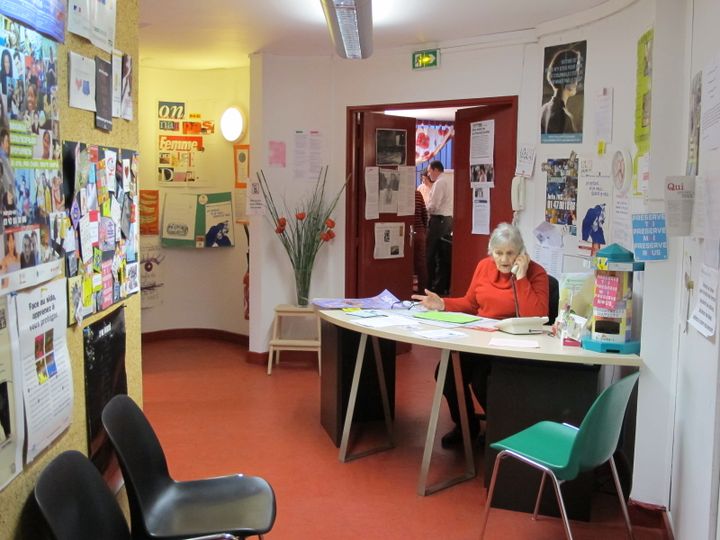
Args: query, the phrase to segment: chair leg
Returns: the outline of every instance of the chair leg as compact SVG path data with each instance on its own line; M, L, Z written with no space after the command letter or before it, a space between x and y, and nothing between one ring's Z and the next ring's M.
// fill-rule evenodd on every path
M551 476L557 499L566 534L568 540L574 540L570 529L570 526L561 492L560 484L556 476L550 471L546 472Z
M543 473L535 505L532 519L537 520L538 513L542 495L545 483L547 473L544 470Z
M625 500L613 456L611 456L609 460L611 471L621 507L628 532L628 535L631 540L634 540L634 536Z
M273 362L274 350L272 346L271 346L269 350L268 356L268 360L267 375L271 375L272 368Z
M497 477L500 466L505 455L505 450L499 452L494 463L493 472L488 490L488 493L486 501L486 505L482 520L479 540L483 540L489 515L493 495Z

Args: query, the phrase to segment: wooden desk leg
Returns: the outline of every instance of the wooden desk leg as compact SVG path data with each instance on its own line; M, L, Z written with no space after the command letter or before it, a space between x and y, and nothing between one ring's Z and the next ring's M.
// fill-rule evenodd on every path
M349 438L356 403L359 384L365 353L367 342L367 334L361 334L356 360L343 430L339 454L339 461L346 462L372 454L389 449L393 447L390 423L389 401L387 395L387 391L382 368L378 339L374 339L374 352L378 369L379 381L381 393L383 397L383 402L386 426L390 440L388 444L351 455L347 454Z
M441 359L435 389L431 411L417 491L418 495L425 496L472 478L476 475L470 440L467 414L464 408L464 390L461 380L459 353L453 353L453 366L457 391L457 398L460 404L461 418L461 429L463 433L463 438L466 461L465 471L462 475L439 482L430 486L426 486L435 438L440 407L449 363L450 351L445 349L441 352Z

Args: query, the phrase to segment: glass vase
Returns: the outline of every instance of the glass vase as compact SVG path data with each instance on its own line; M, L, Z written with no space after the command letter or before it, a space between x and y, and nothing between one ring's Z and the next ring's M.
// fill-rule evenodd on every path
M312 270L311 268L295 268L295 281L297 305L301 307L309 306L309 292L311 280Z

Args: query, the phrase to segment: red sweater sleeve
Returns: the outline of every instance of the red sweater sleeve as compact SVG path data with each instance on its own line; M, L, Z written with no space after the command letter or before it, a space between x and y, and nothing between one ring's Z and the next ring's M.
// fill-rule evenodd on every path
M478 263L470 284L464 296L444 299L446 310L464 312L491 318L501 319L515 316L515 305L510 274L503 274L498 271L492 257L487 257ZM544 316L548 314L549 304L548 278L544 269L538 264L531 261L526 276L516 282L519 316Z

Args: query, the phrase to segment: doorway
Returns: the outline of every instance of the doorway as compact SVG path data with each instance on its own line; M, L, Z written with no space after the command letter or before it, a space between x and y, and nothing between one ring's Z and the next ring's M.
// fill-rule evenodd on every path
M513 220L510 202L510 185L514 173L517 142L517 96L501 96L499 97L357 106L347 107L346 126L346 174L349 178L346 193L345 297L351 298L376 295L385 287L402 299L411 292L408 283L412 283L411 266L405 265L406 270L386 269L380 261L372 260L366 239L373 237L376 220L366 220L364 212L364 148L374 145L374 141L365 140L369 131L362 123L364 113L382 114L387 110L432 109L452 107L459 109L455 116L455 138L453 146L454 189L454 224L450 296L456 296L464 294L477 262L486 255L489 236L472 234L472 197L469 165L470 123L490 119L495 121L495 187L491 191L490 203L491 207L490 231L500 222ZM405 244L412 261L412 244L408 233ZM379 276L383 287L377 290Z

